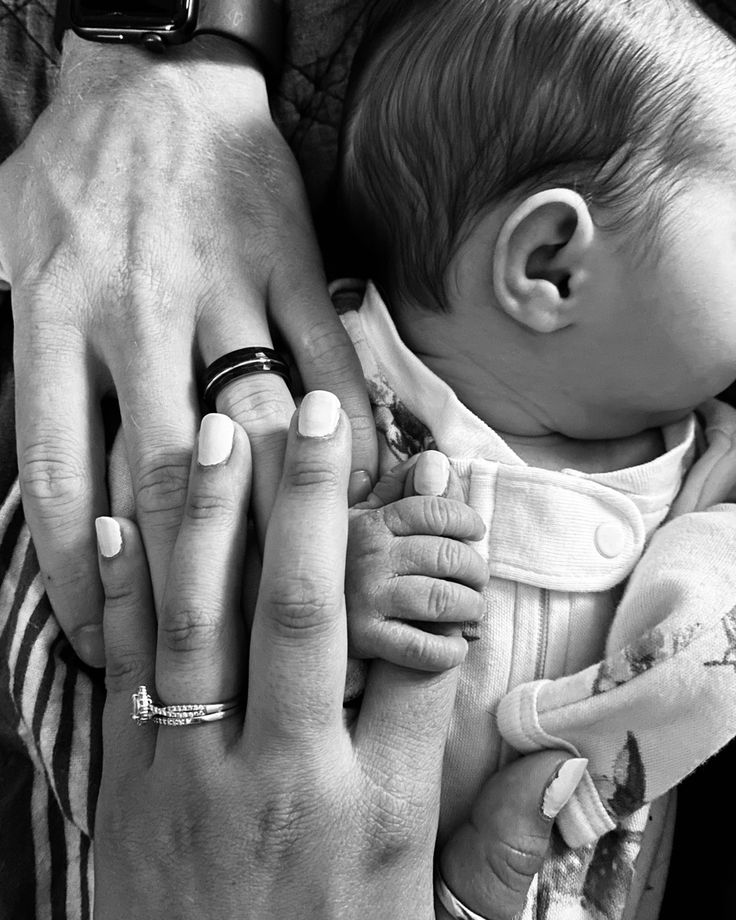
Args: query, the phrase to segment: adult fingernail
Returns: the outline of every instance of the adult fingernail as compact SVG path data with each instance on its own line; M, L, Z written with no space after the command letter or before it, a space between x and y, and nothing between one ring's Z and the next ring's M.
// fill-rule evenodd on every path
M416 493L420 495L441 495L447 490L450 470L448 457L437 451L428 451L418 457L414 470L414 488Z
M556 817L572 796L581 780L587 767L588 762L587 758L572 758L562 764L548 784L544 792L541 809L543 815L550 820Z
M109 559L114 557L120 553L122 549L122 533L119 524L114 518L101 516L95 520L95 526L98 546L100 554L105 558Z
M231 455L234 435L234 428L232 420L226 414L212 413L204 416L201 423L200 428L197 459L199 464L203 466L214 466L226 462Z
M352 506L367 499L372 489L372 483L370 475L366 470L356 470L351 473L348 488L348 505Z
M298 432L302 437L316 438L330 436L336 431L340 416L340 402L334 394L328 391L314 390L305 395L299 407L297 424Z
M100 668L105 666L105 653L102 627L98 625L89 625L78 630L74 637L74 646L79 657L90 666Z

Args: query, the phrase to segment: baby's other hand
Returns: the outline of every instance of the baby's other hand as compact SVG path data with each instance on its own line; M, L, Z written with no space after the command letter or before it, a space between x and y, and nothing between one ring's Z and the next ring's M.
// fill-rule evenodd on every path
M440 671L461 664L467 652L467 640L462 636L463 624L480 620L485 609L481 592L490 578L485 560L465 541L479 541L486 530L478 514L464 503L461 487L451 470L446 456L430 450L396 467L378 483L367 500L351 510L346 577L350 656L361 658L380 658L402 666L429 671Z

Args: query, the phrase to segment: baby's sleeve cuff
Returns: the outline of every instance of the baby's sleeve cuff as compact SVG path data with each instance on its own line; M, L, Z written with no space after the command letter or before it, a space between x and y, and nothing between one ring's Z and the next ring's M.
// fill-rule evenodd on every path
M517 686L501 700L496 713L498 727L505 741L522 754L545 749L557 749L567 751L576 756L583 756L570 742L546 733L540 723L537 701L540 691L552 681L541 680ZM575 792L556 819L558 829L568 846L575 848L595 843L600 837L614 829L616 825L604 806L591 776L587 769Z
M567 845L572 848L576 848L592 844L605 834L615 829L616 825L605 808L590 773L586 770L573 795L556 818L557 827Z

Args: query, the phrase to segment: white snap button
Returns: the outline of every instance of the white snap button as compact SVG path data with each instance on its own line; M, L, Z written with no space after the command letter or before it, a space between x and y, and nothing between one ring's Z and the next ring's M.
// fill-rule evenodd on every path
M614 558L621 554L625 548L626 542L626 532L620 523L608 522L598 526L595 533L595 545L599 553L606 558Z

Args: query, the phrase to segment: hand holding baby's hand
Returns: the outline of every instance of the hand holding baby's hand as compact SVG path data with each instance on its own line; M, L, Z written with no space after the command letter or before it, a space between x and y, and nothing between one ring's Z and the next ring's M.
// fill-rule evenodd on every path
M393 663L421 670L440 671L461 664L467 651L467 641L462 635L463 624L480 620L484 611L481 591L489 579L486 561L464 541L480 540L485 527L477 513L463 503L460 485L452 476L446 456L431 450L393 469L376 487L367 501L351 509L346 580L350 655L359 658L381 658Z

